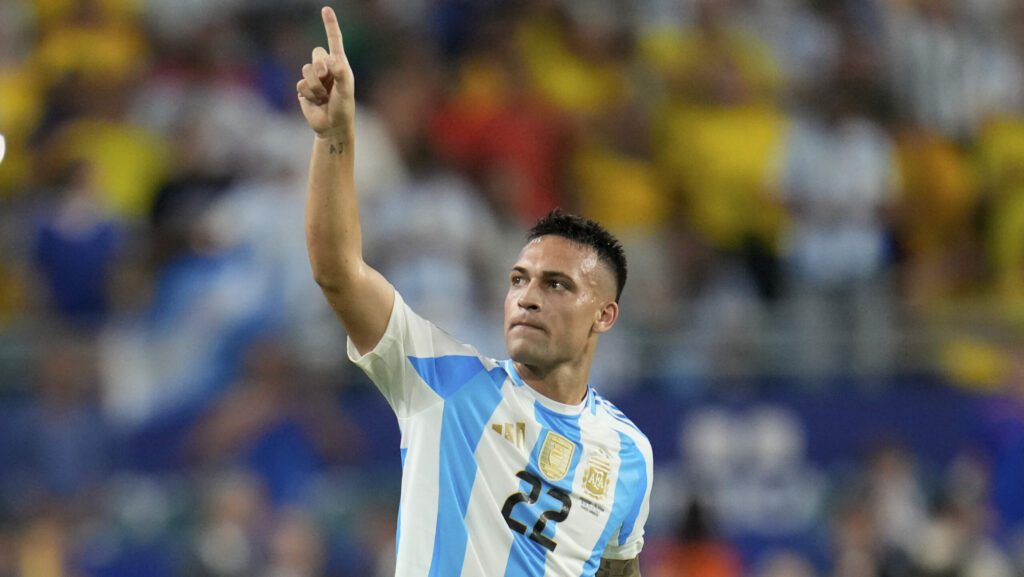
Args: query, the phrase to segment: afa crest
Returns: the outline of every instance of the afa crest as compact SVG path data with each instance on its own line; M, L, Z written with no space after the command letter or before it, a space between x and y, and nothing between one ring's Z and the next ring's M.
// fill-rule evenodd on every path
M553 431L549 431L546 436L539 457L539 468L546 478L551 481L558 481L564 478L568 472L575 449L575 444L565 437Z
M606 497L610 483L610 475L612 468L610 456L607 453L603 452L596 452L590 456L585 469L582 480L585 493L592 498L598 501L602 500Z

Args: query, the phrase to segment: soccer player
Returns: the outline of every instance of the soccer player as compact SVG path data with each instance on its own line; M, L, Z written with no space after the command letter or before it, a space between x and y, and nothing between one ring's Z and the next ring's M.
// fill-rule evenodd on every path
M555 212L536 223L510 272L504 308L505 339L511 360L496 361L459 342L413 312L385 278L363 261L356 192L354 188L354 82L335 12L325 7L322 12L330 49L316 48L296 87L302 111L315 135L310 166L306 223L307 246L314 277L348 333L348 354L382 392L399 420L403 474L397 536L397 575L401 577L520 577L637 576L652 479L652 454L648 440L622 413L588 386L588 377L599 336L612 328L619 314L618 300L627 274L622 247L607 231L592 221Z

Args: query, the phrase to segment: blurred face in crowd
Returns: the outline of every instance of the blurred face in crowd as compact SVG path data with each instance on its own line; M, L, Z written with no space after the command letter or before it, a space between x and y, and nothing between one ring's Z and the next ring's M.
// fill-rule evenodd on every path
M270 574L287 575L298 577L313 577L323 574L324 556L323 536L313 518L300 512L288 512L277 524L270 543L271 555L270 565L276 570Z
M953 20L955 16L952 3L948 0L918 0L918 7L924 15L937 21L946 22Z
M614 276L609 267L601 262L595 250L559 236L547 235L530 241L522 250L510 274L504 312L506 345L512 359L540 372L564 363L579 361L592 351L597 335L610 329L617 318L618 307L615 302L616 288Z
M1017 348L1017 353L1007 381L1007 388L1010 397L1014 399L1024 408L1024 346Z
M707 31L711 31L719 29L725 21L731 6L730 0L699 0L696 5L698 22L701 28Z
M1015 6L1010 9L1010 16L1011 20L1009 37L1015 39L1018 51L1019 58L1024 60L1024 3Z
M37 381L39 398L51 410L67 409L83 402L88 392L88 388L96 369L91 351L78 347L74 343L62 342L47 351L39 360Z

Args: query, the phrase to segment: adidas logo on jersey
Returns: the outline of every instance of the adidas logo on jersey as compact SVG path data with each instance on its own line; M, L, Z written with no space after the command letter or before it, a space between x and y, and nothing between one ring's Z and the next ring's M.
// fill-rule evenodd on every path
M509 422L505 423L491 423L491 429L502 436L516 447L519 451L525 451L526 431L526 426L525 422Z

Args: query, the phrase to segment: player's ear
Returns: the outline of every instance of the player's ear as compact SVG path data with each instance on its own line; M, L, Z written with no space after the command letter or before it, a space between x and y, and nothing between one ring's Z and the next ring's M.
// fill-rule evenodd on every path
M619 305L614 301L608 301L598 310L596 315L593 329L595 333L603 333L610 330L617 320L619 312Z

